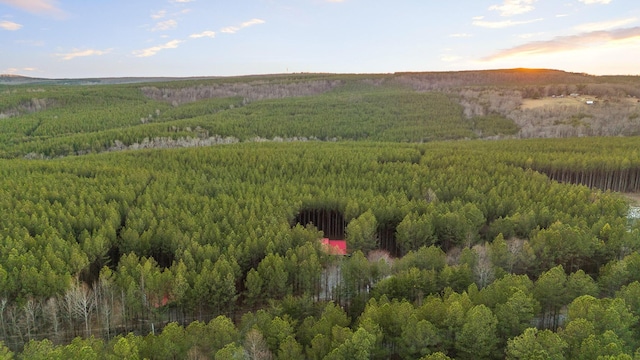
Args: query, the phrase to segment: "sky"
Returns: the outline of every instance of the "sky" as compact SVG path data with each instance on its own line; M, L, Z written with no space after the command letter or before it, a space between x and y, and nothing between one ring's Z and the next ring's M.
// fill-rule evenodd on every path
M168 76L172 77L213 76L309 72L338 73L387 73L411 71L447 71L516 68L545 68L600 75L640 75L640 1L634 0L190 0L0 0L0 73L49 78Z

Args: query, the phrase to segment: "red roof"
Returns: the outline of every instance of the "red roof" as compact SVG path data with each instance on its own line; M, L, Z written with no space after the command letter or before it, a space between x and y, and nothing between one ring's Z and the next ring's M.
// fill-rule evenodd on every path
M344 240L331 240L327 238L323 238L321 241L322 244L326 246L328 252L335 255L347 255L347 248L346 241Z

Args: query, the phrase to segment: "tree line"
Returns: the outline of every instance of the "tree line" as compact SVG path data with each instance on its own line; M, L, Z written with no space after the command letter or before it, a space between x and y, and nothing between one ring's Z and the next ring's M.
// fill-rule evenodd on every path
M417 142L451 139L516 137L520 138L637 135L638 107L629 101L640 92L635 78L598 77L554 71L516 69L496 71L377 75L296 74L287 76L247 77L136 84L89 86L42 85L36 88L29 86L10 86L0 94L0 112L6 121L0 122L0 157L54 157L98 152L140 144L145 141L195 143L198 139L235 138L239 140L297 138L328 140L363 140ZM606 103L583 107L551 106L529 109L520 108L524 99L577 93L601 97Z

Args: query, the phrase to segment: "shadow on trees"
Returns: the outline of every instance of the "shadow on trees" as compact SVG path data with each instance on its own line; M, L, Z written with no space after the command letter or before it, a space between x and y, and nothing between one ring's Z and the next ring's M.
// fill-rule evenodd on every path
M609 190L621 192L640 192L640 168L633 168L605 170L596 169L588 170L580 169L578 170L563 168L542 167L535 168L535 170L546 175L551 179L559 182L584 185L591 188L596 188L604 191Z
M333 240L340 240L345 239L345 231L347 223L343 214L339 211L335 210L311 208L307 208L302 210L301 210L294 220L292 225L300 224L304 226L311 224L315 226L324 233L324 236Z
M391 256L396 257L400 257L400 250L397 244L396 237L397 227L400 223L397 221L390 222L379 224L377 233L379 242L380 249L387 251Z
M305 226L311 224L323 232L325 237L334 240L339 240L346 239L346 228L348 224L343 215L340 211L327 209L313 208L305 208L298 213L291 226L298 224ZM393 256L399 256L400 252L396 240L396 231L399 221L388 221L390 222L379 223L377 231L377 238L380 249L387 251Z

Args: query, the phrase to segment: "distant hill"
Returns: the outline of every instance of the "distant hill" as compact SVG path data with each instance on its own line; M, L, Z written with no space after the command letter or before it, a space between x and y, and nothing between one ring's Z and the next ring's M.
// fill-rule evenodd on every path
M216 77L129 77L97 78L66 78L60 79L38 78L19 75L7 74L0 74L0 85L85 85L124 84L155 82L167 82L181 80L196 80L211 79Z
M203 146L232 142L271 141L382 141L419 143L440 140L605 136L640 136L640 76L599 76L544 69L504 69L500 70L378 74L340 74L308 73L253 75L229 77L135 77L68 79L48 79L11 75L0 76L0 158L27 157L53 157L140 148Z
M538 85L571 84L580 83L585 84L606 82L611 83L621 83L634 82L640 78L636 76L597 76L584 73L575 73L551 69L514 68L510 69L456 71L436 72L398 72L391 74L347 74L313 73L271 74L219 77L221 76L167 77L138 77L74 78L41 78L10 74L0 74L0 85L88 85L111 84L127 84L161 82L192 81L222 79L237 81L284 79L304 77L341 78L345 77L370 78L394 78L405 84L412 84L414 88L427 87L424 91L434 87L440 88L444 87L478 85L486 86L491 85Z
M0 84L17 85L34 83L45 80L46 79L33 78L19 75L7 74L0 74Z

